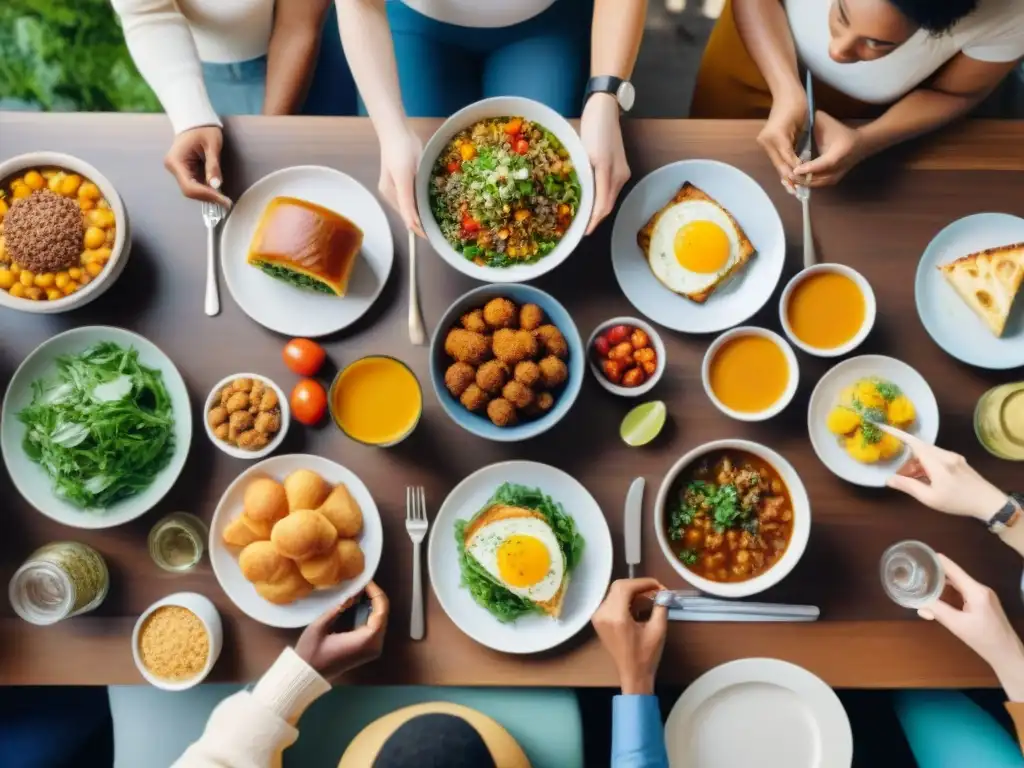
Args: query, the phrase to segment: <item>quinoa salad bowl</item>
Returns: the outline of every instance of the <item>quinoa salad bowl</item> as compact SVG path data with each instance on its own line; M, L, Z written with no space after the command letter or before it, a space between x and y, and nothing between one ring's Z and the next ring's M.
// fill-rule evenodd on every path
M518 97L495 97L476 102L457 112L441 126L424 148L416 179L416 197L419 216L431 246L445 262L472 278L491 283L528 282L550 271L567 259L583 238L594 204L593 171L579 136L564 118L541 103Z
M31 313L61 313L86 305L100 296L118 279L128 260L130 248L129 223L123 201L111 182L94 166L74 156L53 152L31 152L0 162L0 306Z

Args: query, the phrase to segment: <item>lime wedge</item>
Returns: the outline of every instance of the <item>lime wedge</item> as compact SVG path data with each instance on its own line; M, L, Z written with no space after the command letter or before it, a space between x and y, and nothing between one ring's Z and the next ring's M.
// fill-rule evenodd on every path
M628 413L623 420L620 429L620 435L625 443L633 448L648 444L658 436L665 424L667 413L666 404L662 401L652 401L637 406Z

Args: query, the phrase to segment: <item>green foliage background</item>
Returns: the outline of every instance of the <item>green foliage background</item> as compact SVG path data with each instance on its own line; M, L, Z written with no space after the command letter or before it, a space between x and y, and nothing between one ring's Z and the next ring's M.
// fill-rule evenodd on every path
M135 68L123 40L122 31L109 0L0 0L0 99L8 98L28 102L46 110L114 111L159 111L161 106Z

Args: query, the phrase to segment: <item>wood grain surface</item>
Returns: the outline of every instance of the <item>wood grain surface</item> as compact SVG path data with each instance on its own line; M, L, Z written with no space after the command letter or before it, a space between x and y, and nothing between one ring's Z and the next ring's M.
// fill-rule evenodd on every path
M534 657L505 656L475 645L448 620L428 587L426 640L409 641L411 549L404 527L405 485L425 485L431 514L460 478L491 462L524 457L557 465L581 479L604 508L615 542L615 576L622 576L622 505L632 477L647 477L642 573L681 586L653 538L653 500L664 473L683 452L707 440L737 436L766 442L787 457L801 474L812 500L814 522L808 551L793 573L764 599L818 604L823 618L817 625L672 624L660 675L662 682L682 684L716 664L746 656L774 656L801 664L835 686L982 686L996 683L986 665L948 633L891 603L881 591L877 563L884 548L901 538L922 538L997 590L1018 627L1023 627L1020 559L976 523L933 513L892 492L858 489L835 478L816 458L807 439L806 408L810 391L829 363L802 355L800 393L783 415L766 424L734 423L713 408L700 386L700 361L711 339L665 332L669 369L653 395L669 403L670 425L649 449L628 449L617 436L619 422L632 403L615 399L590 378L570 415L547 436L520 445L500 445L473 438L450 422L428 390L423 420L412 438L393 450L375 450L354 444L329 424L320 429L292 428L283 450L322 454L355 470L374 493L384 518L385 544L378 579L393 601L385 658L352 676L353 682L471 685L615 685L616 674L589 628L561 649ZM212 320L203 315L205 233L197 204L183 199L161 163L172 133L161 116L0 114L0 159L37 149L70 152L98 166L120 190L132 221L132 257L120 281L96 303L70 314L45 317L0 310L0 381L4 386L23 357L53 334L82 324L117 324L144 334L171 355L191 393L196 430L184 474L168 498L142 520L110 531L76 531L49 521L22 501L4 472L0 477L0 585L36 546L58 539L83 540L103 553L113 570L111 594L98 612L48 628L30 627L0 600L0 684L89 684L142 682L131 661L130 634L135 617L153 601L175 590L197 590L215 601L225 620L225 648L212 679L245 680L256 678L297 633L263 627L243 616L220 590L207 561L189 575L166 575L151 562L146 547L147 530L163 513L185 509L209 520L222 491L246 465L213 448L201 429L202 401L218 379L240 370L258 370L287 388L294 379L281 362L283 339L248 320L222 287L223 313ZM861 352L895 355L921 371L936 391L942 414L940 444L965 453L988 477L1005 486L1021 486L1021 466L993 459L979 446L972 431L972 407L987 387L1021 377L1021 370L996 374L967 367L946 356L925 333L914 308L913 283L917 261L930 239L951 220L980 211L1023 213L1024 123L970 123L867 163L838 188L814 193L815 229L821 258L853 265L872 282L879 305L878 325ZM237 118L227 120L226 187L235 196L266 173L291 165L320 164L343 170L376 191L379 149L368 121L336 118ZM705 156L737 165L761 183L780 210L790 242L785 280L797 270L800 259L800 211L753 140L759 127L753 122L635 121L626 127L627 151L635 179L673 160ZM537 283L567 304L584 336L608 316L637 313L619 291L609 261L610 222L587 240L566 264ZM428 388L427 351L407 342L405 237L395 237L400 257L380 300L361 323L325 343L335 366L370 352L391 353L409 364ZM422 307L429 330L456 297L476 284L447 267L423 244L420 271ZM754 322L777 330L779 288ZM439 121L415 123L425 141ZM387 211L396 235L402 229L397 215Z

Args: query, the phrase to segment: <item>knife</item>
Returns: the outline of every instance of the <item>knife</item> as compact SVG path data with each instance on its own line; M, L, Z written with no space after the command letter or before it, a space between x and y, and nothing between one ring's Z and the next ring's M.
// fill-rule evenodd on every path
M738 601L714 599L682 591L663 590L656 593L651 599L655 604L669 607L669 620L696 621L814 621L820 617L820 610L817 606Z
M800 622L811 622L816 621L818 617L780 614L720 613L678 609L673 608L668 611L668 621L697 622L744 623L760 622L765 623Z
M626 497L624 518L625 559L627 564L629 578L634 578L636 566L640 563L641 557L642 502L645 485L645 479L641 477L635 479L630 486Z
M804 184L796 186L796 197L801 202L803 226L803 264L805 269L814 265L817 260L813 239L809 205L810 195L810 188ZM814 155L815 108L812 76L809 68L806 73L806 80L805 84L808 109L806 135L801 144L799 159L802 163L811 160ZM805 181L810 183L812 175L808 174Z

